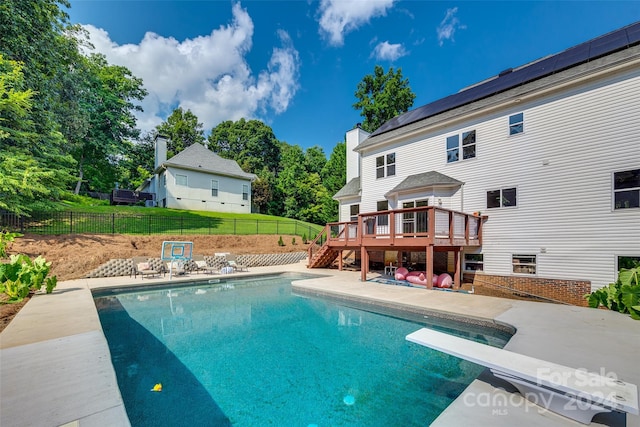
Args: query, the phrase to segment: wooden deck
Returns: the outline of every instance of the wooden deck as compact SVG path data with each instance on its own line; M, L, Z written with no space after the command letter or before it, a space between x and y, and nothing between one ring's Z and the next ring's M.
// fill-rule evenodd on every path
M461 268L460 253L465 246L482 246L482 226L484 217L432 206L358 214L358 221L329 223L312 243L309 249L309 268L328 267L338 258L338 268L342 269L342 254L344 250L360 251L362 280L366 280L368 271L370 251L387 251L426 252L427 268L426 275L427 283L431 283L433 272L433 251L454 251L456 268L454 280L458 288Z

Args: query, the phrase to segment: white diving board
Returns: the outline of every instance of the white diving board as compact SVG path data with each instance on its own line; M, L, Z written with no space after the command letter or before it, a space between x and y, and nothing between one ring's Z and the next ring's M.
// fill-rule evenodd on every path
M495 376L503 379L514 385L525 398L552 411L588 425L597 413L616 411L640 415L637 386L617 379L589 372L583 369L576 369L535 358L429 329L424 328L407 335L406 339L411 342L434 349L489 368Z

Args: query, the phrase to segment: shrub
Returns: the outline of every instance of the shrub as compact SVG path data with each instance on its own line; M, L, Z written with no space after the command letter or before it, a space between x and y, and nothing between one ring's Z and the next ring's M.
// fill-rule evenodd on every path
M635 320L640 320L640 267L636 267L631 269L621 269L618 276L616 283L612 283L585 296L588 301L588 305L593 308L605 307L609 309L628 314Z
M278 241L278 245L281 246L285 246L284 242L282 238L282 236L280 236Z
M0 264L0 292L4 293L9 297L8 302L20 302L32 292L36 292L45 286L46 293L51 293L57 284L57 276L47 277L49 273L51 263L46 261L43 257L39 256L35 260L31 260L27 255L22 254L18 255L11 255L10 259L10 263Z
M20 237L23 235L19 233L11 233L7 231L2 231L0 234L0 259L7 258L7 251L12 243L16 237Z
M306 233L304 235L303 233L302 240L303 244L308 244L308 241Z
M296 243L296 239L294 236L292 239L292 245L294 245L295 247Z

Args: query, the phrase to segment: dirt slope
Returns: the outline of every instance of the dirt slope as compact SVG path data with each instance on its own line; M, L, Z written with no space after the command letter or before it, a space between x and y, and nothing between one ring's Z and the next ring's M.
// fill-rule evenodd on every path
M10 247L9 254L23 253L33 257L40 255L52 262L51 275L56 275L59 281L80 278L109 260L137 256L160 257L162 242L166 240L181 241L190 241L194 243L194 254L212 255L217 252L229 252L237 254L262 254L306 251L308 246L302 244L300 236L296 237L296 245L291 244L294 236L282 236L285 246L278 246L279 236L265 235L231 236L192 236L188 235L178 236L157 235L149 236L115 235L72 235L50 236L27 235L17 239Z

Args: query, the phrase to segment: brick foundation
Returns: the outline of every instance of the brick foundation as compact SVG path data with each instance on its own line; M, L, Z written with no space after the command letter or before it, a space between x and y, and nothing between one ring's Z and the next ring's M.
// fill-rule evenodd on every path
M465 273L463 276L465 281L479 286L492 287L503 290L509 290L514 293L521 292L571 304L578 306L587 306L587 301L583 296L591 292L591 285L590 281L578 280L565 280L535 277L517 276L504 276L487 274L482 272L478 272L474 274Z

